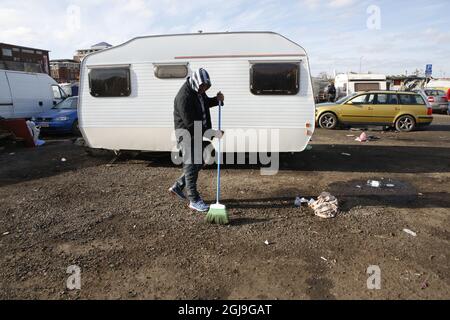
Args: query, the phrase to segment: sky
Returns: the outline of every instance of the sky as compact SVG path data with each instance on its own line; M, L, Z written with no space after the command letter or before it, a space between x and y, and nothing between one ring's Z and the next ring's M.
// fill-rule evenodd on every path
M391 75L403 74L425 69L426 64L433 64L434 77L450 77L450 0L370 0L286 0L282 1L264 0L257 1L243 0L212 0L206 1L184 0L0 0L0 42L51 50L50 59L72 58L75 49L86 48L103 40L116 46L137 36L194 32L255 31L275 31L298 43L306 49L310 57L311 70L315 76L324 71L330 74L350 71L380 73Z

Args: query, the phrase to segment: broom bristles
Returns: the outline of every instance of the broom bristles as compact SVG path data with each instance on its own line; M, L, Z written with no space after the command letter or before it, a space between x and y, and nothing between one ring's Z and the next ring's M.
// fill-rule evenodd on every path
M208 223L221 225L225 225L229 224L229 219L228 214L225 208L221 208L219 209L212 206L209 211L206 217L206 220Z

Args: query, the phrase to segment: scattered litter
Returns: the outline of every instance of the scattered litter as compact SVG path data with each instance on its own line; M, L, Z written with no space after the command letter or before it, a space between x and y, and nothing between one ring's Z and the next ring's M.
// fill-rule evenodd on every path
M421 289L424 290L429 287L429 285L427 281L426 281L422 283Z
M5 236L10 234L10 232L5 232L1 235Z
M379 181L373 180L368 180L367 183L368 186L375 188L380 188L382 185L383 184Z
M61 162L66 162L68 160L65 158L61 158Z
M315 215L324 219L333 218L337 215L338 209L338 201L336 197L327 192L323 192L318 198L318 200L311 203L311 201L309 202L309 206L315 211Z
M266 245L270 245L270 243L267 239L264 243Z
M311 206L314 202L315 204L315 198L314 200L313 198L309 200L308 205Z
M307 204L308 202L308 200L304 198L297 197L295 201L295 206L297 207L301 207L303 204Z
M355 135L347 135L347 137L355 137Z
M350 157L351 155L352 154L346 153L341 153L341 155Z
M423 196L425 194L421 193L418 193L419 196Z
M356 188L361 189L362 187L363 186L357 185Z
M314 148L310 145L309 145L306 147L306 151L309 151L313 149Z
M404 232L414 237L418 236L416 235L418 234L413 231L409 229L403 229Z
M322 260L327 261L328 261L325 257L321 257Z
M76 146L80 146L81 147L86 146L85 140L82 138L77 138L74 143Z
M394 188L396 186L393 184L386 184L386 187L390 188Z
M367 136L365 132L362 132L360 136L355 139L355 141L362 142L367 142Z

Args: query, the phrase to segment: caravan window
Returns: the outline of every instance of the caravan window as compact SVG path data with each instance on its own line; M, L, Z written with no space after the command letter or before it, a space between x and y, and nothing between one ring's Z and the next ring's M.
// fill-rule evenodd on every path
M186 78L188 74L188 69L186 65L156 65L154 69L155 75L157 78L162 79L171 79Z
M251 92L256 95L296 95L299 91L299 65L295 63L257 63L252 65L250 72L250 84Z
M123 67L121 68L99 68L90 70L89 74L90 92L92 96L97 97L123 97L130 96L131 92L130 77L130 69Z

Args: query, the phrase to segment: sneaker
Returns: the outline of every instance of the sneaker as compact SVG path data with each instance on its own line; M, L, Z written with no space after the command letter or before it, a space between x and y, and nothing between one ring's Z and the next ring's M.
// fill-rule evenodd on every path
M178 197L179 199L184 201L188 199L187 198L183 192L179 187L175 186L174 186L170 188L169 191L172 195Z
M205 204L205 202L204 201L200 199L199 201L195 202L190 202L189 208L196 211L201 212L205 212L209 210L209 206Z

